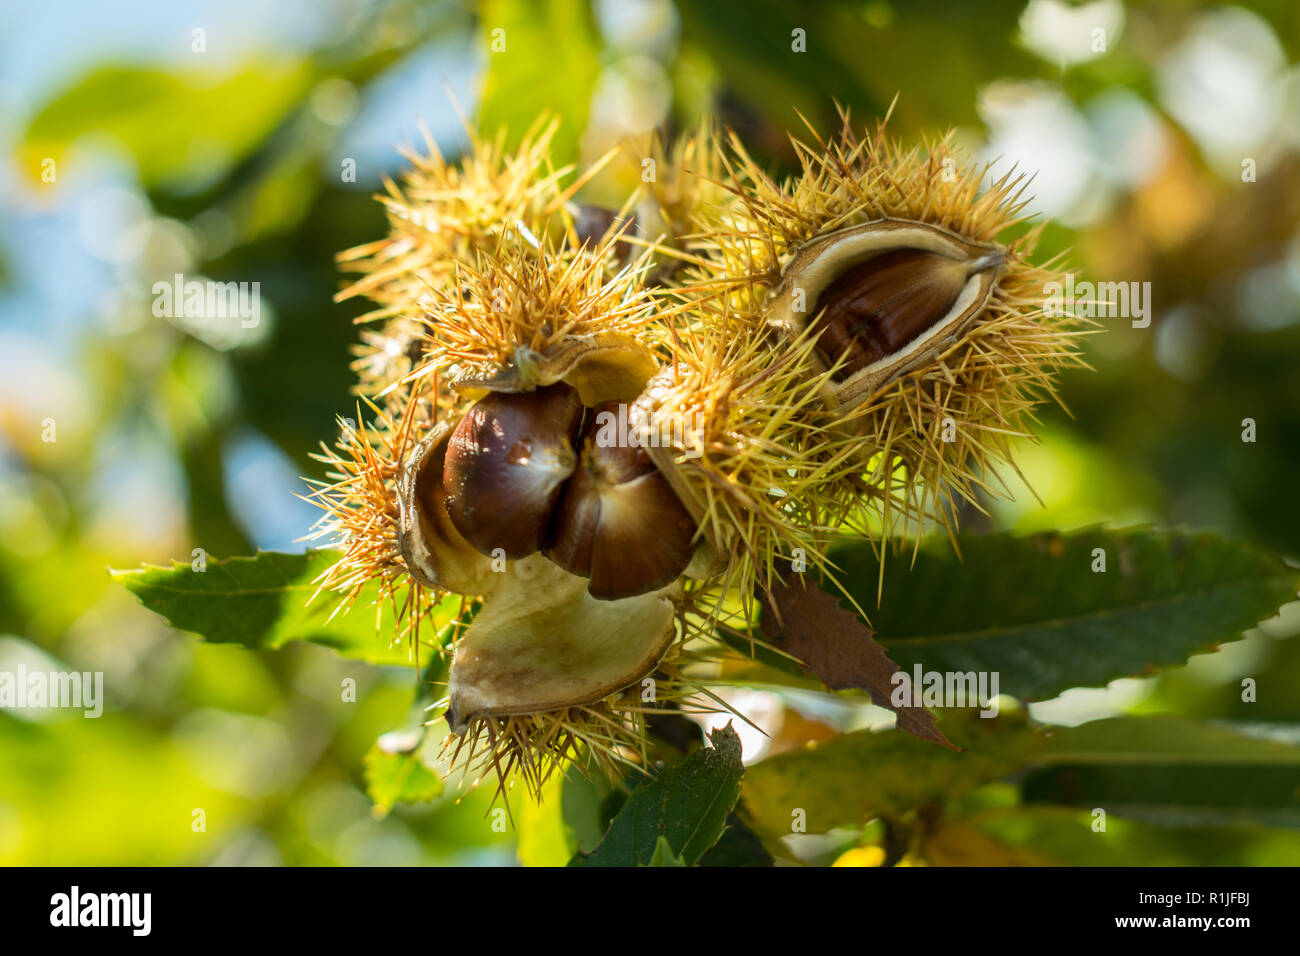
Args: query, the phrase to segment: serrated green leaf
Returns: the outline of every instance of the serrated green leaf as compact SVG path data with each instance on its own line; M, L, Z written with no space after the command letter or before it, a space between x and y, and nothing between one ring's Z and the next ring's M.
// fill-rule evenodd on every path
M955 712L942 723L943 731L963 752L945 750L897 729L853 732L801 750L779 754L750 766L746 772L743 805L755 830L768 837L798 832L823 833L835 827L861 824L878 815L893 816L927 803L949 799L1016 770L1028 762L1044 742L1019 713L984 719Z
M444 785L442 780L419 759L418 751L407 753L388 753L375 744L364 757L364 774L366 790L379 814L384 815L397 803L415 804L434 799L442 793Z
M700 750L635 789L614 818L602 842L590 853L580 853L570 861L570 866L648 866L656 856L661 841L666 841L671 854L692 866L722 837L728 815L739 796L743 768L739 736L728 726L710 733L711 747Z
M302 640L329 647L341 655L378 664L409 664L414 662L404 642L390 643L396 631L390 606L375 607L375 585L363 590L350 610L331 616L338 606L339 596L324 592L308 603L317 589L314 579L339 559L338 552L322 550L296 554L260 552L256 556L207 561L202 573L175 561L172 568L152 567L111 573L147 607L164 617L173 627L193 632L211 643L235 643L251 649L276 649L292 641ZM436 609L429 624L431 633L453 619L459 608L458 598Z
M1116 717L1056 731L1040 757L1047 766L1027 776L1022 789L1025 802L1104 809L1107 813L1168 825L1195 826L1248 823L1300 828L1300 747L1237 731L1226 725L1208 724L1176 715Z
M1274 556L1215 535L1143 530L1088 529L1067 534L959 536L961 559L946 540L928 542L912 565L899 555L886 565L881 603L876 601L879 566L869 544L844 544L832 549L831 558L842 569L838 576L868 614L877 637L901 669L910 672L917 663L930 672L997 672L1000 692L1028 700L1046 699L1075 686L1100 686L1120 677L1145 674L1234 639L1296 596L1298 573ZM1104 550L1106 571L1094 573L1095 549Z

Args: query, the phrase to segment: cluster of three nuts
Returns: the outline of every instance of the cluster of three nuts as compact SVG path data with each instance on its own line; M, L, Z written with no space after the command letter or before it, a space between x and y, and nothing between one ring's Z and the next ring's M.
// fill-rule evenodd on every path
M596 598L612 600L653 591L673 583L685 570L693 554L696 523L644 450L632 441L604 442L606 416L618 415L619 402L606 402L594 408L584 407L576 389L562 382L523 392L492 392L471 407L450 437L444 459L441 491L447 515L466 542L486 556L520 559L540 551L565 570L589 579L588 591Z

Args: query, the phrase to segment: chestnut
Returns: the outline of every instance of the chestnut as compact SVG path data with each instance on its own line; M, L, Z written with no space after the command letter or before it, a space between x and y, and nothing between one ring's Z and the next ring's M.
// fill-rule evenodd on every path
M584 410L576 389L560 383L517 393L494 392L477 402L466 414L449 439L443 470L443 492L446 511L459 533L478 551L492 556L499 548L506 558L519 559L537 551L545 545L565 480L573 473L576 462L575 450Z
M602 424L602 413L617 414L618 403L608 401L589 413L583 435L578 466L564 487L546 555L567 571L590 579L588 589L592 596L611 601L667 587L683 573L693 556L696 523L644 449L630 444L606 445L596 440Z
M818 346L831 364L842 359L841 374L848 376L901 350L944 317L953 308L971 272L969 260L956 259L925 250L904 248L885 252L846 270L821 293L815 311L814 328L819 331Z

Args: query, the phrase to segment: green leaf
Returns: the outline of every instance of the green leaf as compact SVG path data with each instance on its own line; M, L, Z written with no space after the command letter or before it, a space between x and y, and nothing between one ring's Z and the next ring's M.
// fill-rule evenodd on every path
M808 833L823 833L837 826L856 825L878 816L894 816L924 804L952 798L1024 766L1042 745L1044 738L1030 730L1022 714L1007 713L995 718L982 718L954 713L941 724L946 735L964 750L960 753L941 748L897 729L853 732L801 750L778 754L749 767L745 776L743 805L754 828L764 836L781 836L796 832L793 825L800 821Z
M1221 725L1204 723L1178 716L1161 715L1110 718L1056 731L1040 757L1045 766L1025 779L1022 796L1027 803L1099 808L1113 814L1165 825L1196 826L1247 823L1300 828L1300 747Z
M557 167L577 161L579 140L585 130L592 96L601 69L600 46L589 4L583 0L554 0L545 4L526 0L488 0L481 5L480 16L487 61L477 127L490 138L502 127L507 130L507 142L512 148L541 111L548 110L563 121L552 143L552 153Z
M415 804L431 800L440 795L444 789L443 781L419 759L418 751L407 753L388 753L376 743L364 757L364 775L367 791L379 815L384 815L397 803Z
M698 864L704 867L772 867L775 859L763 844L759 836L734 812L728 818L725 831L716 844L705 853Z
M651 867L684 867L688 865L683 857L674 852L666 837L660 835L657 840L654 851L646 866Z
M590 853L578 853L569 864L573 866L648 866L660 853L660 843L664 840L671 855L693 866L722 837L728 815L739 796L743 768L739 736L728 726L710 733L711 747L697 751L682 762L637 787L614 818L602 842Z
M47 103L31 120L20 151L37 170L42 156L60 157L71 144L89 134L108 136L122 146L135 158L143 182L147 185L195 179L215 179L254 149L305 95L314 76L310 65L294 60L264 61L223 77L201 72L168 72L132 67L108 67L95 71Z
M1101 686L1116 678L1150 673L1155 667L1183 663L1190 654L1211 650L1219 642L1233 640L1296 596L1298 574L1276 557L1215 535L1145 530L1087 529L1067 534L959 536L961 559L946 540L926 542L912 566L901 556L886 564L882 599L876 607L879 566L869 544L835 546L830 556L842 570L837 576L867 612L878 639L901 669L909 671L918 664L928 671L998 673L1000 692L1028 700L1048 699L1073 686ZM1096 549L1105 552L1105 572L1093 572Z
M338 607L339 595L323 592L308 604L317 589L315 579L341 557L338 552L325 550L294 554L259 552L256 556L207 561L205 571L197 571L176 561L171 569L148 566L138 570L111 572L148 608L163 616L174 627L193 632L211 643L235 643L251 649L277 649L292 641L307 641L333 649L342 656L380 664L410 664L414 662L404 642L391 643L396 630L391 608L386 604L375 607L376 585L364 589L352 608L330 617ZM443 628L458 612L460 599L446 601L434 611L431 627Z

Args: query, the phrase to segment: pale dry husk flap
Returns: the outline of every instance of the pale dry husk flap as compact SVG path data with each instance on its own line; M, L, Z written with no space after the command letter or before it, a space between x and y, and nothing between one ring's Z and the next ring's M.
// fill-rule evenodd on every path
M576 389L584 405L593 407L607 401L633 401L658 367L655 356L637 341L619 333L599 333L594 335L569 336L562 345L545 355L525 346L516 348L511 362L495 374L482 377L469 375L458 378L453 384L459 393L476 399L487 392L524 392L563 381Z
M462 733L475 718L556 711L601 701L651 674L674 640L676 604L681 592L675 584L661 590L614 601L596 599L587 592L587 579L569 573L538 554L509 564L497 586L457 644L450 672L448 720L453 732Z

